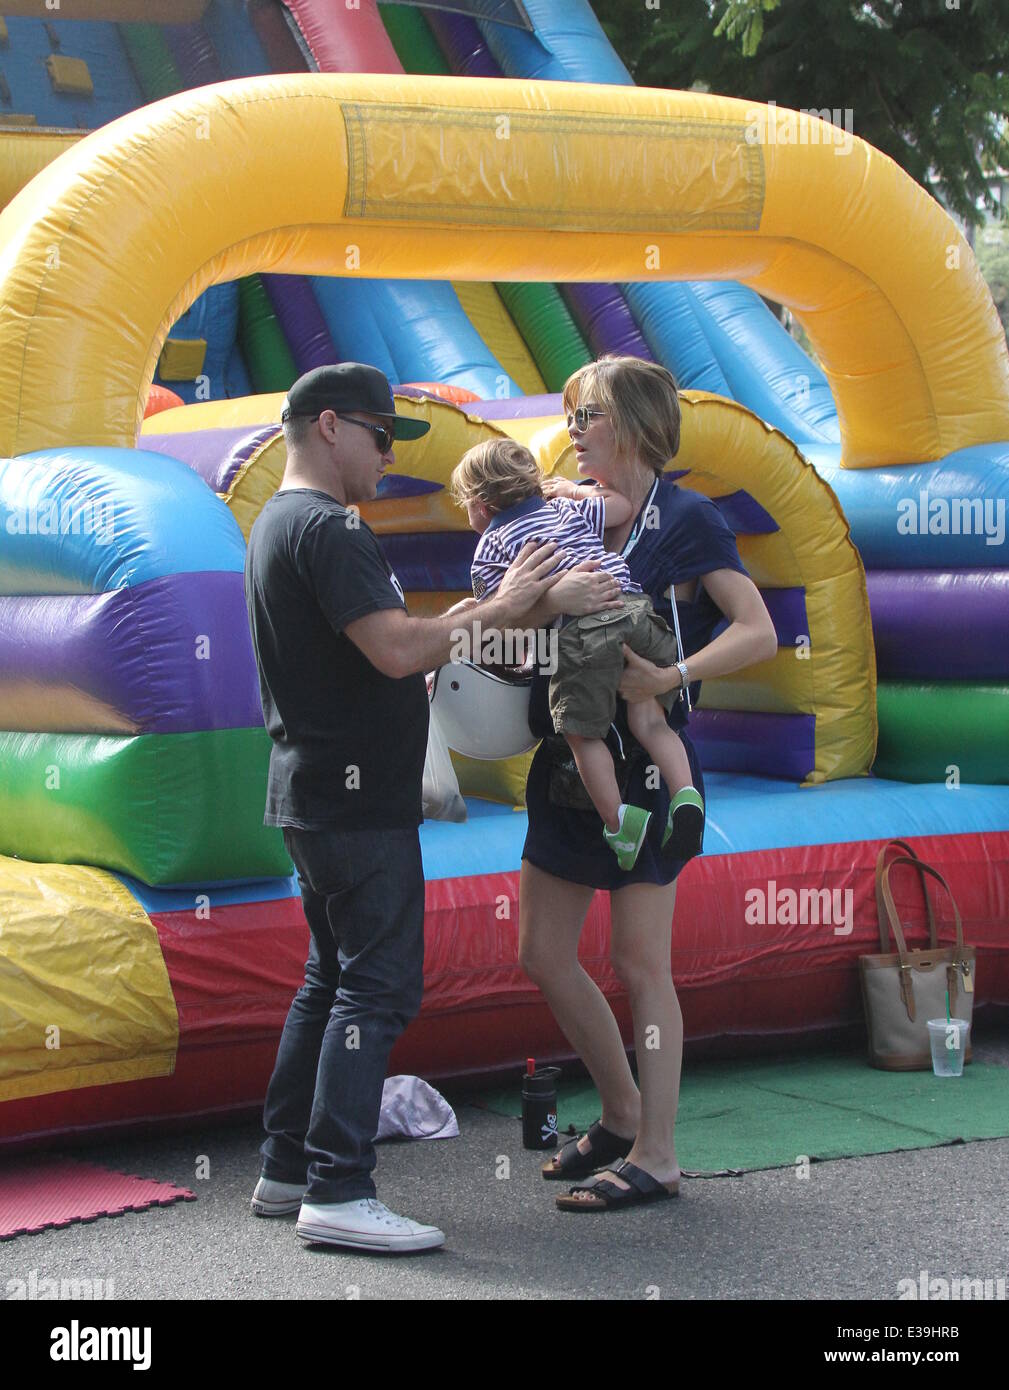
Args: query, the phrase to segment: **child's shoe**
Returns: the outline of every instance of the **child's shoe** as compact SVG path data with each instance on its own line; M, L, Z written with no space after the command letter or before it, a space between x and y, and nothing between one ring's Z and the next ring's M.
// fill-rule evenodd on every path
M662 846L665 851L668 843L668 857L678 861L685 861L701 853L705 820L703 799L694 787L689 786L682 789L674 796L670 805Z
M632 805L621 804L619 810L620 822L617 831L609 831L604 824L603 831L604 838L617 857L620 868L626 871L633 869L646 836L652 813Z

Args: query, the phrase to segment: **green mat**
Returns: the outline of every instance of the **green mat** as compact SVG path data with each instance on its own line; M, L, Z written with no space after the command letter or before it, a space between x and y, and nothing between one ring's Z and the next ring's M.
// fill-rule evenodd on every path
M684 1071L676 1130L678 1159L685 1171L737 1171L792 1166L803 1156L820 1160L930 1147L953 1142L1009 1136L1009 1067L971 1062L961 1078L937 1078L930 1072L892 1073L869 1068L862 1056L841 1055L783 1061L715 1062L688 1066ZM600 1114L598 1096L590 1081L561 1082L558 1100L558 1127L583 1132ZM520 1083L482 1095L474 1103L501 1115L521 1115Z

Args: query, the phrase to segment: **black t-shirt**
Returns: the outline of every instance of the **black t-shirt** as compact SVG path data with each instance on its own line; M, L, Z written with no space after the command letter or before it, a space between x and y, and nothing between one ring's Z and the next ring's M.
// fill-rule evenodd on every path
M289 489L274 494L256 520L250 534L245 567L245 593L258 668L265 725L273 740L264 823L306 829L404 828L420 824L429 709L423 674L394 679L379 672L342 630L348 623L377 610L405 607L402 590L368 525L332 497L313 489Z

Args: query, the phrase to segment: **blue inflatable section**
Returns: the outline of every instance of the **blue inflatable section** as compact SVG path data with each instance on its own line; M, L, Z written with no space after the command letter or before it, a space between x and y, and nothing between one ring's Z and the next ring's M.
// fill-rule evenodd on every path
M575 81L630 85L633 80L611 45L588 3L559 3L555 0L525 0L524 7L533 27L534 34L506 25L479 20L478 24L492 54L506 76L546 80Z
M914 785L874 778L848 779L805 790L776 779L710 772L704 776L709 806L704 848L707 856L910 836L966 834L1005 830L1009 824L1009 804L1004 786L962 785L954 797L943 784ZM465 824L425 821L420 830L425 880L518 872L527 826L527 814L499 804L467 798L469 818ZM300 896L295 876L253 884L209 886L205 890L214 906ZM193 909L193 890L153 889L127 876L117 875L147 912Z
M3 545L0 549L0 593L11 595L100 593L133 586L174 573L244 572L245 544L240 528L225 505L189 466L156 452L108 447L84 446L38 451L0 462L0 516L4 521Z
M802 445L803 451L836 494L850 526L852 538L867 569L906 569L1009 568L1009 443L973 446L954 452L939 462L889 469L842 469L839 447Z
M723 367L732 397L746 405L770 424L787 432L797 442L812 440L840 443L840 433L835 401L825 375L782 326L757 292L735 282L690 282L686 287L699 310L708 342Z
M10 90L10 102L4 104L4 112L33 114L38 125L91 131L145 104L145 98L136 81L115 23L92 21L86 23L60 20L58 8L50 9L40 0L38 18L7 18L8 42L0 52L0 70ZM45 60L53 53L86 61L94 89L90 96L54 92ZM60 46L54 47L49 32Z
M271 70L262 46L248 16L248 0L212 0L202 19L202 25L216 52L223 76L227 79L251 76L268 75Z
M391 382L397 382L396 366L377 316L377 306L383 296L386 282L345 277L312 277L312 286L338 356L342 360L355 360L368 363L382 371Z
M237 340L239 313L239 287L236 281L211 286L199 296L189 310L176 321L169 336L175 339L205 339L207 346L201 377L208 378L207 389L200 390L201 383L197 380L167 381L157 372L154 380L176 392L187 403L208 399L217 399L239 393L228 391L228 369Z
M680 388L705 391L727 397L733 395L724 368L712 349L703 313L691 290L691 284L682 282L666 284L647 283L621 285L636 322L654 357L672 372Z
M228 398L238 398L254 394L254 390L242 352L236 343L232 348L225 373L225 393Z
M1003 786L962 786L953 797L944 784L913 785L873 778L847 779L804 790L785 780L711 772L704 774L707 797L706 855L724 854L905 836L970 833L1005 829L1009 823L1009 799ZM421 832L426 878L439 878L518 871L527 823L526 813L484 802L467 801L471 818L463 825L426 821Z
M342 277L312 279L315 293L338 354L342 359L366 361L382 370L392 382L433 381L460 386L482 397L500 396L504 390L512 397L523 393L492 354L465 313L450 283L397 280L366 280Z

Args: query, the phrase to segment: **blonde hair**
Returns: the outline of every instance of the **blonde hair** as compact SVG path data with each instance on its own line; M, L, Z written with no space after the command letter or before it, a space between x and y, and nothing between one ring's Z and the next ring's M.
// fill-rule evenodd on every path
M675 378L664 366L635 357L607 355L577 370L567 381L563 389L564 412L571 413L581 404L596 404L607 413L613 427L617 456L626 463L636 456L659 476L679 450L681 415Z
M516 441L502 438L483 441L466 452L451 475L450 492L457 504L464 507L470 500L479 500L497 513L532 496L541 495L541 474L532 452Z

